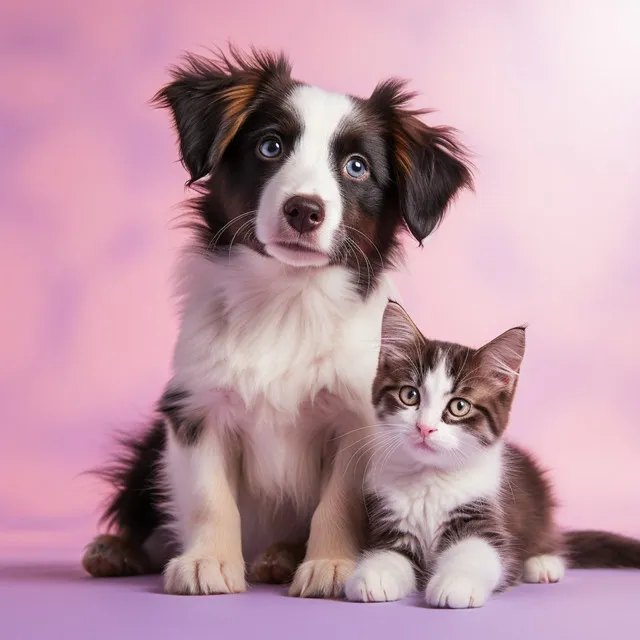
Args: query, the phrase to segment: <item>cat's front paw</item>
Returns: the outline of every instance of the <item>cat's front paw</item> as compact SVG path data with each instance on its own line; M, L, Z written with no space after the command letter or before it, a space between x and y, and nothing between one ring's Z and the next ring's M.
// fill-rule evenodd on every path
M538 583L543 584L556 583L560 581L564 575L565 571L565 565L563 560L560 556L552 555L540 555L529 558L525 563L524 572L524 581L528 583Z
M298 567L288 594L297 597L320 598L336 598L342 595L345 582L355 569L355 561L347 558L325 559L307 560Z
M407 558L394 551L378 551L365 556L345 585L345 595L348 600L360 602L377 602L394 601L403 598L413 592L415 588L415 576L412 565Z
M348 600L356 602L382 602L399 600L407 594L401 591L401 586L397 580L390 572L371 570L356 571L347 582L345 586L345 595Z
M448 608L457 609L482 607L488 599L492 591L487 582L467 573L436 573L430 580L427 586L425 596L426 603L431 607L438 608Z
M196 557L189 554L183 554L173 559L167 564L164 574L164 591L170 594L191 595L204 595L238 593L246 591L245 566L241 558L233 560L219 559L215 557Z

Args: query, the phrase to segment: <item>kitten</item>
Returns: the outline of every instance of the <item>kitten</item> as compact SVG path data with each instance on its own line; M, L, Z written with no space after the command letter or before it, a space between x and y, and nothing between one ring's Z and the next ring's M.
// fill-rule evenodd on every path
M388 601L402 598L423 585L427 604L434 607L466 608L482 606L493 591L501 591L523 580L532 583L557 583L563 576L566 567L640 567L640 541L602 532L575 532L563 534L554 522L554 502L550 484L535 460L521 449L503 441L525 347L525 328L512 328L479 349L425 339L399 304L390 302L384 315L378 372L373 387L373 399L379 422L369 441L374 451L364 485L369 522L369 547L346 586L346 597L354 601Z

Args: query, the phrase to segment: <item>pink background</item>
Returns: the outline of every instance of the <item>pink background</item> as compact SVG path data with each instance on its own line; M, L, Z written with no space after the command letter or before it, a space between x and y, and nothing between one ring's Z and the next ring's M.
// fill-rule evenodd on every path
M184 49L196 51L230 41L287 49L299 77L330 89L367 94L378 80L389 75L407 76L422 95L418 104L439 110L428 121L457 126L476 155L477 193L463 195L442 228L421 251L409 243L408 271L397 278L410 310L428 335L477 344L517 323L530 322L528 349L510 435L535 450L554 472L565 525L606 527L640 535L640 422L639 418L640 236L640 4L634 1L507 0L425 1L365 1L279 2L113 1L108 3L6 0L0 6L0 270L2 274L0 358L0 550L19 555L53 547L75 553L94 530L101 485L79 473L105 458L114 429L143 419L167 378L176 325L170 294L170 272L181 237L169 227L184 193L185 174L176 160L175 141L165 114L151 110L146 102L167 78L166 69Z

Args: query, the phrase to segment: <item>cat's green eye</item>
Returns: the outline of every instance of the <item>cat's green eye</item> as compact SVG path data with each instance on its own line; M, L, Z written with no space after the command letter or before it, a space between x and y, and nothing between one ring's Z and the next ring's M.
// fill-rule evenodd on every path
M448 405L448 409L451 414L456 417L463 417L468 414L471 409L471 404L467 401L461 398L453 398Z
M399 391L399 397L402 403L408 406L413 406L417 405L420 401L420 395L419 391L415 387L409 386L403 386Z

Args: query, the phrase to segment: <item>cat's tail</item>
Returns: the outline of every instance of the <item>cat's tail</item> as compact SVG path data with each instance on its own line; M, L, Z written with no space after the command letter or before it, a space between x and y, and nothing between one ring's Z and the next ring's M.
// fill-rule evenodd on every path
M564 539L567 551L566 555L570 568L633 568L640 569L640 540L609 532L584 530L585 531L574 531L566 533Z

